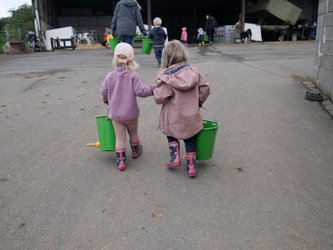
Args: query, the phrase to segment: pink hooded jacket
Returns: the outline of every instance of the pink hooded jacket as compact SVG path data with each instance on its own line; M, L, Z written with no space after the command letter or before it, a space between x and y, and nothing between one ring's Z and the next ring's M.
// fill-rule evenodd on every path
M180 40L183 41L187 41L188 38L187 29L188 28L184 27L183 26Z
M156 76L156 81L157 85L154 91L154 98L156 103L162 105L159 122L159 128L165 135L174 137L178 139L187 139L192 137L198 133L203 128L202 119L198 108L205 102L210 92L209 84L198 71L196 67L184 63L180 63L171 66Z
M153 91L156 85L149 86L142 83L137 72L131 72L127 71L124 67L117 67L111 72L107 74L104 80L100 89L101 95L102 93L104 103L108 104L109 108L108 113L108 118L118 121L129 121L137 119L139 116L139 109L136 98L137 96L142 97L147 97L153 95Z

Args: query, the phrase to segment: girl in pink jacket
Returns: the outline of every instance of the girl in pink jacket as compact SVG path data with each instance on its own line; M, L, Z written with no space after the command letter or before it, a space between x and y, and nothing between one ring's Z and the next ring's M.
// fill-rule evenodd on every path
M179 140L184 140L185 144L187 163L187 170L189 177L195 177L197 172L196 161L196 136L203 127L202 119L199 110L201 106L206 100L210 92L209 84L199 72L197 68L188 64L188 56L185 47L179 41L173 40L166 44L162 54L162 65L161 63L162 72L156 76L156 81L157 85L154 91L154 98L156 103L162 105L159 122L159 128L167 137L169 145L170 159L166 166L170 168L176 167L181 165Z
M187 28L186 27L182 27L182 31L181 35L180 40L183 45L187 46L187 42L188 38Z
M138 133L138 124L139 110L136 98L137 96L142 97L152 96L155 86L148 86L143 84L139 78L138 73L134 70L138 67L134 59L134 52L132 46L126 43L120 43L115 47L113 62L114 70L107 74L103 82L100 90L103 97L104 103L108 104L108 117L113 121L116 137L116 144L117 166L120 171L126 170L126 132L128 132L130 139L130 143L132 151L132 158L138 158L142 152L142 147Z

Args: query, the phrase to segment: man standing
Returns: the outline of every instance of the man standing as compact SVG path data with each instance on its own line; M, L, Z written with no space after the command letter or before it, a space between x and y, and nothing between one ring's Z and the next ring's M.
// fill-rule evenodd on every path
M141 7L139 5L136 0L120 0L117 4L115 9L111 27L113 34L115 34L120 38L122 42L125 42L131 45L133 44L133 40L136 33L136 26L138 26L143 35L147 36L147 32L143 24L142 17L140 11Z
M209 43L211 46L214 40L214 36L215 30L218 26L216 19L212 16L208 14L207 13L206 18L205 30L208 35L209 39Z

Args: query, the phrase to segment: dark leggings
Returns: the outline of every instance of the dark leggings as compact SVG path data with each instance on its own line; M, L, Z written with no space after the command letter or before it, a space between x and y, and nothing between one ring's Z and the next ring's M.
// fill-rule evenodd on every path
M161 61L162 53L164 47L154 47L155 59L156 57L159 66L161 65Z
M215 29L210 29L208 30L209 42L214 42L214 37Z
M135 36L122 36L120 37L122 42L130 44L132 46L133 45L134 37Z
M186 139L184 140L186 152L188 153L191 152L196 152L196 135L188 139ZM179 143L179 140L173 137L169 136L167 136L168 142L173 142L175 141Z

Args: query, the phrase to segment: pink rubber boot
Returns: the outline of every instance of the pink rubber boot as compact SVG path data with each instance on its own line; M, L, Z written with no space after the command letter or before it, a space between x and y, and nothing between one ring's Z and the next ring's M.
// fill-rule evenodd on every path
M138 142L136 143L131 143L132 154L132 158L135 159L139 157L140 157L140 156L142 153L142 145Z
M175 141L173 142L169 142L169 146L170 160L167 164L167 167L170 168L176 167L181 165L180 153L180 149L179 142Z
M196 160L196 152L189 152L186 154L187 162L187 169L188 175L190 178L194 178L195 177L197 173Z
M118 148L117 150L116 148L117 162L117 167L120 171L124 171L126 168L127 167L126 162L126 149L124 148Z

